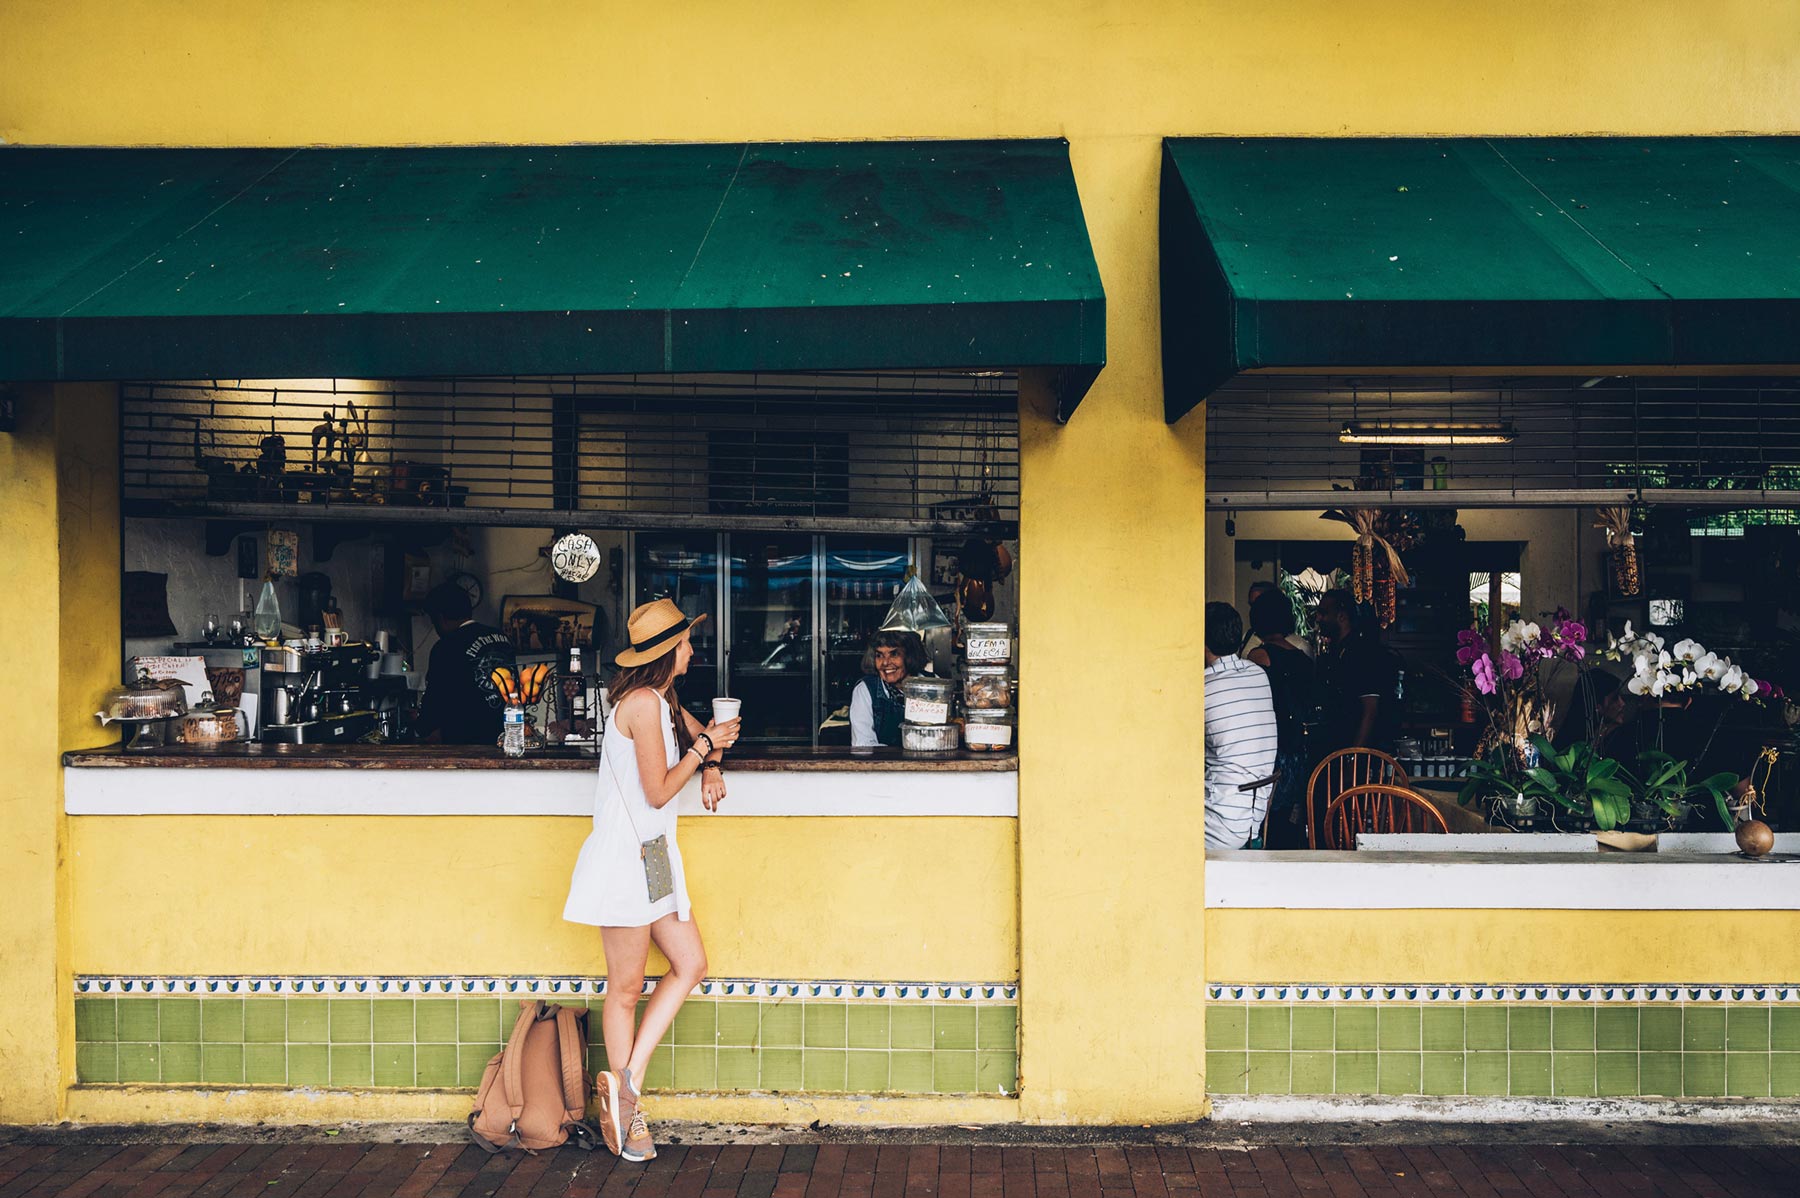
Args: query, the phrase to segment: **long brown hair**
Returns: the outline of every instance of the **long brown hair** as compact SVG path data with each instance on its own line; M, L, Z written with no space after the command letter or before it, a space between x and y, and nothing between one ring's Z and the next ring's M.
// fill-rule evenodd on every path
M620 667L608 685L608 698L615 708L627 696L638 689L647 689L663 696L669 703L671 721L679 753L685 754L695 741L684 718L676 713L683 711L675 683L675 665L678 647L643 665Z

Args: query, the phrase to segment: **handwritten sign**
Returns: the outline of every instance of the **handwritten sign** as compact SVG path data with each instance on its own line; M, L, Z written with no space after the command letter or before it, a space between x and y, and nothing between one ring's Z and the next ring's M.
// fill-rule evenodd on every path
M551 548L552 565L557 576L569 582L580 583L590 580L598 570L600 559L598 546L590 536L580 533L570 533L558 539Z
M145 671L152 680L161 681L174 679L182 684L188 705L192 707L201 701L202 695L210 690L204 657L195 656L137 656L132 659L134 675L139 668Z

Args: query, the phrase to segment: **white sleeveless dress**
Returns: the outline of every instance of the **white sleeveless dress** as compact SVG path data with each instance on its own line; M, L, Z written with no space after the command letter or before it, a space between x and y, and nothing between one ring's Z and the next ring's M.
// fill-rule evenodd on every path
M685 921L692 917L683 864L676 839L677 800L672 799L659 810L648 804L639 775L635 744L613 721L608 724L603 737L596 790L593 827L576 861L562 918L573 923L606 927L642 927L672 913ZM673 883L673 893L654 903L650 902L639 842L666 835ZM666 762L672 768L680 758L667 699L659 695Z

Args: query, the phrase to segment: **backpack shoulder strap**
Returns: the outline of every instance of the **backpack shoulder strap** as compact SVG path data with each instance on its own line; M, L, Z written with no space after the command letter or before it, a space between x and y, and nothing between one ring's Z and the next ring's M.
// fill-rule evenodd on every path
M586 1014L565 1006L559 1006L556 1010L564 1105L570 1119L579 1119L585 1116L588 1097L592 1091L592 1083L586 1072L584 1058L587 1038L583 1026Z
M521 1000L521 1010L508 1044L502 1050L501 1075L502 1088L510 1113L510 1121L515 1125L524 1111L525 1101L523 1081L523 1058L524 1044L531 1026L539 1017L542 1004L539 1000Z
M564 1129L570 1134L570 1142L585 1150L592 1150L594 1143L592 1130L585 1121L587 1101L595 1086L585 1068L587 1011L558 1006L556 1016L565 1109Z

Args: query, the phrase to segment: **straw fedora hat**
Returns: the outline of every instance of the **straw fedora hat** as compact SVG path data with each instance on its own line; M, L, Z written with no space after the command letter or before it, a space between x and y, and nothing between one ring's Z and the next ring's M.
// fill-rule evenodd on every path
M672 651L684 633L707 619L704 613L690 620L671 599L663 598L639 606L632 611L627 622L627 633L630 645L615 656L615 663L624 667L642 666Z

